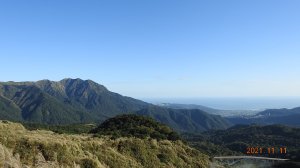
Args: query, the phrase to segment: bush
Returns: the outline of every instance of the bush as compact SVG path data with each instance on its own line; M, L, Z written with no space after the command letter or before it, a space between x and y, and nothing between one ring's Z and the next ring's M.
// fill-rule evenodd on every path
M148 137L155 139L162 140L168 139L169 140L175 141L180 139L179 135L166 125L157 122L153 119L148 117L134 115L132 114L128 114L126 115L122 115L111 118L107 120L91 131L91 133L93 133L97 135L95 136L106 135L111 135L114 139L120 137L135 137L139 138L144 139Z

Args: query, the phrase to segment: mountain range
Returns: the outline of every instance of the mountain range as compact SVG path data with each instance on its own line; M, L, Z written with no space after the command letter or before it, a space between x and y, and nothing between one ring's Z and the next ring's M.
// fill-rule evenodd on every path
M298 107L290 109L285 108L279 109L267 109L262 111L248 110L224 110L216 109L200 105L194 104L188 104L168 103L160 103L159 106L164 107L175 109L182 109L180 110L189 109L190 112L193 109L198 109L206 112L210 114L213 114L221 116L225 118L231 123L234 125L239 124L243 124L250 125L248 124L269 125L278 124L295 127L300 127L300 107Z
M217 115L209 114L199 109L174 109L158 106L112 92L102 85L90 80L74 79L67 78L60 81L41 80L36 82L0 82L0 120L8 120L35 123L58 125L80 123L100 123L107 119L117 115L131 113L149 116L159 121L168 125L177 131L186 132L198 132L213 129L225 129L232 125L225 119Z

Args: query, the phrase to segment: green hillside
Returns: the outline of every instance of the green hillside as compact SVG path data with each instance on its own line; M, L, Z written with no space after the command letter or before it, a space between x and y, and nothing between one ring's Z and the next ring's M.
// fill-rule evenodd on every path
M11 100L22 109L22 116L25 121L42 123L47 124L66 124L97 121L103 121L108 118L120 114L141 109L147 105L147 104L141 101L120 95L109 91L103 86L89 80L73 79L65 79L58 82L48 81L50 80L44 80L36 82L9 82L1 83L0 94ZM5 120L9 118L1 118Z
M85 123L100 123L109 118L122 114L132 114L145 115L153 118L158 121L167 125L178 131L185 132L199 132L211 129L225 129L230 125L226 119L216 115L211 115L200 110L169 109L157 106L135 99L117 94L106 89L105 87L90 80L72 79L67 78L57 82L47 80L43 80L35 82L4 82L0 83L0 119L50 125L59 125Z
M180 132L199 132L208 130L213 129L223 129L227 128L232 125L226 120L220 116L216 115L209 114L205 112L198 109L177 109L165 108L154 106L149 106L149 107L136 112L136 114L140 115L149 116L161 122L166 124L176 130Z
M12 101L0 95L0 119L7 119L13 121L22 121L21 109Z

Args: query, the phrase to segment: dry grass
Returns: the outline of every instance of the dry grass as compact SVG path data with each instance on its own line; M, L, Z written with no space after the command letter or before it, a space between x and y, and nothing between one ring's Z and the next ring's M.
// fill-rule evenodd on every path
M28 131L20 124L0 121L0 167L22 167L26 166L31 167L84 167L88 168L99 167L120 167L124 168L128 167L132 168L137 167L196 167L208 167L208 157L193 149L185 145L180 141L173 142L165 140L159 141L153 139L121 138L112 140L107 137L95 138L90 135L73 135L57 134L50 131Z

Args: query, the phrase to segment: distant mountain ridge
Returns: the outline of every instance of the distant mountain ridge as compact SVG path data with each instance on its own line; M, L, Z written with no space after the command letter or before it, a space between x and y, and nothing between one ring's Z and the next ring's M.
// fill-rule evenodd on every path
M296 108L289 109L285 108L279 109L268 109L261 112L256 115L257 116L262 116L277 117L284 116L295 115L300 114L300 107L296 107Z
M268 109L258 113L256 115L247 117L228 117L227 119L233 123L236 124L258 124L262 125L281 124L291 126L293 126L300 127L300 107L296 107L298 108L288 109L285 108L281 109Z
M141 115L146 115L168 125L174 129L187 132L194 131L198 132L210 129L224 129L229 127L230 123L225 119L219 116L208 114L200 110L196 111L182 110L175 110L157 106L132 98L121 95L110 91L104 86L90 80L74 79L67 78L59 81L42 80L35 82L0 82L0 119L57 125L58 124L89 123L94 122L99 123L107 119L121 114L134 113Z
M208 107L202 105L194 104L188 104L170 103L160 103L156 105L158 105L164 107L175 109L198 109L206 112L210 114L219 115L224 117L233 116L237 116L244 115L242 116L252 115L257 113L260 111L254 110L228 110L216 109Z
M206 112L213 114L218 114L218 113L220 110L204 106L195 104L187 104L171 103L159 103L161 104L156 104L163 107L165 107L175 109L199 109Z
M197 109L180 109L162 108L158 106L149 106L148 108L137 111L136 114L140 115L149 116L156 119L157 120L170 126L174 129L181 132L199 132L209 130L215 130L227 128L231 126L232 124L228 121L218 115L209 114L201 110Z

